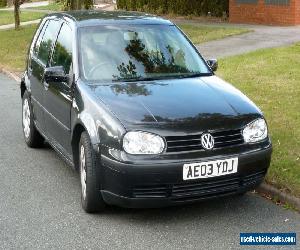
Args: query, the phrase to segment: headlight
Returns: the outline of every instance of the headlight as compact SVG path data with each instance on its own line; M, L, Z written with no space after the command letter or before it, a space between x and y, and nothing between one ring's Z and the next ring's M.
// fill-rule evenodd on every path
M264 139L268 136L268 132L267 125L265 121L265 120L260 118L250 123L245 127L243 131L243 135L245 142L250 143L256 142L260 141Z
M157 135L150 133L138 131L134 131L126 133L123 139L123 147L126 152L130 154L158 154L162 153L165 147L165 144L163 138Z

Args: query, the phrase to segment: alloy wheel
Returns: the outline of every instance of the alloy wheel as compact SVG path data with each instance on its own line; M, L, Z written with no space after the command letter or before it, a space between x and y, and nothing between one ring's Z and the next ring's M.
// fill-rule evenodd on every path
M84 201L86 197L86 164L85 149L83 145L81 145L80 152L80 176L81 182L82 194Z
M30 137L30 110L29 106L28 99L25 99L23 105L23 129L25 137L28 138Z

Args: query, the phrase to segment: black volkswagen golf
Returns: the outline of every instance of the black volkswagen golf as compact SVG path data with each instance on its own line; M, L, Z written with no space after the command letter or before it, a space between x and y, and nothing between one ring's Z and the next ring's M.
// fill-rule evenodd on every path
M29 147L41 147L46 140L65 160L80 173L82 206L86 212L100 211L107 204L129 207L154 207L174 205L234 194L242 194L254 188L261 183L270 164L272 148L265 119L261 111L241 92L219 78L213 73L217 68L217 60L205 61L184 33L171 22L154 16L133 12L110 12L81 11L69 13L50 14L42 20L33 39L29 52L26 70L21 82L22 111L23 117L22 122L25 141Z

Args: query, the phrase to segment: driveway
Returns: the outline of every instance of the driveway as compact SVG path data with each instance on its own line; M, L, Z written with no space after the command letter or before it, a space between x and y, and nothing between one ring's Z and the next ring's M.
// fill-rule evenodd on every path
M187 206L159 209L138 210L109 207L104 213L92 215L84 213L80 206L80 187L78 174L65 164L53 150L48 147L36 150L27 148L23 140L21 129L21 103L18 83L1 74L0 75L0 174L1 178L0 199L0 249L7 249L173 249L239 249L239 232L300 232L300 215L294 211L286 210L261 197L251 193L241 197L234 197L210 201ZM287 249L297 249L291 247Z
M241 27L249 29L253 31L253 32L248 33L240 35L228 37L224 39L207 42L197 46L199 50L205 58L219 58L236 55L242 54L260 49L276 47L284 46L293 44L300 41L300 26L281 27L273 26L242 25L234 25L236 27ZM222 26L227 27L234 26L231 24L220 24ZM210 24L213 25L220 26L215 24Z

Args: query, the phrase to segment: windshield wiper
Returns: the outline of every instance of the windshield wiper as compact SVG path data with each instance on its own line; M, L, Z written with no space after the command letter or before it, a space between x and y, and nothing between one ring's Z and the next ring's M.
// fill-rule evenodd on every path
M114 79L111 81L116 82L129 82L144 81L149 81L156 80L155 78L145 77L139 77L137 78L120 78Z
M178 78L193 78L206 76L210 76L213 74L211 73L195 73L193 74L179 75Z
M129 78L120 78L114 79L111 81L116 82L130 82L147 81L151 81L169 79L174 79L191 78L205 76L210 76L213 74L209 73L193 73L193 74L175 75L152 77L147 77Z

